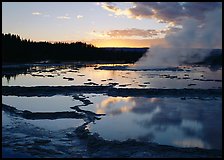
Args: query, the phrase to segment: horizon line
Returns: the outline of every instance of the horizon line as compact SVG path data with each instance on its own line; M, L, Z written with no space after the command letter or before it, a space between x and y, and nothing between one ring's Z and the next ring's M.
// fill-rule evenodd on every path
M147 49L151 48L149 46L139 47L135 46L137 47L122 46L119 47L111 46L102 47L94 45L94 44L79 40L75 41L76 40L72 41L74 40L66 40L68 41L64 40L60 41L55 40L57 41L54 41L50 40L52 41L42 40L35 40L28 38L24 38L18 34L10 33L3 33L3 32L1 33L5 35L9 34L17 36L19 36L21 40L30 40L32 42L38 42L36 43L41 42L45 42L53 44L56 43L66 43L68 44L80 42L83 43L90 44L97 48L149 48Z

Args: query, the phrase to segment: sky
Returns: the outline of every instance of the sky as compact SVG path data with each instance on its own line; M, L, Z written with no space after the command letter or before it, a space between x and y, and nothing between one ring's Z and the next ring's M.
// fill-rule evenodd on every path
M2 2L2 33L11 33L19 35L23 38L30 39L36 41L48 41L53 42L58 41L73 42L80 41L90 43L98 47L148 47L162 43L166 43L164 38L170 33L177 32L183 28L183 21L188 18L195 19L200 22L199 25L203 25L204 18L207 12L222 9L221 2L214 2L210 3L202 2L193 3L165 2Z

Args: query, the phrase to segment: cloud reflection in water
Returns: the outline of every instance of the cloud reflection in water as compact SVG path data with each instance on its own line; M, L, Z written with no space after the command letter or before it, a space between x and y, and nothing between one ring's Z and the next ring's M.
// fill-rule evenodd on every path
M113 132L119 137L118 132L135 132L135 139L142 141L151 141L163 144L186 147L214 148L218 149L222 148L221 139L222 139L221 124L221 100L203 100L192 99L182 100L178 98L156 98L134 97L109 97L100 102L96 109L97 113L106 113L110 117L118 122L120 118L120 125L126 125L125 128L115 126L109 126L113 128ZM108 129L106 128L100 129L101 121L100 123L96 124L97 128L96 132L100 133ZM106 118L102 118L103 123L110 120ZM130 129L125 129L128 125ZM117 137L114 134L113 137Z

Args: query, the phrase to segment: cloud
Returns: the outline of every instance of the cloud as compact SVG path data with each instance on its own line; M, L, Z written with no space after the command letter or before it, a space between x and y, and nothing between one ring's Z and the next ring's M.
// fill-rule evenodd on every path
M88 34L95 36L93 37L104 38L110 38L106 33L102 32L98 32L94 30L92 32L88 32Z
M135 6L134 8L130 8L129 11L132 17L135 18L154 18L159 20L162 22L176 22L178 21L180 16L183 16L183 12L181 4L177 2L159 2L161 3L155 2L135 2Z
M67 20L71 18L68 16L58 16L57 19L63 19Z
M48 13L34 12L32 12L32 15L38 16L47 17L47 18L51 17Z
M180 24L180 22L188 18L192 18L203 21L205 17L205 13L209 11L212 11L218 8L221 8L222 6L221 2L133 2L133 6L127 9L122 9L118 7L115 3L102 3L100 4L102 8L106 10L114 13L117 15L125 15L130 18L142 19L143 18L153 18L159 20L159 22L172 22L176 24Z
M106 33L108 36L113 37L134 37L151 38L155 38L159 36L164 36L167 31L168 33L168 30L157 30L151 29L147 30L141 29L131 28L133 29L117 30L112 30Z
M128 17L129 13L128 10L124 9L126 10L123 10L116 6L116 4L111 2L102 2L97 5L99 5L104 9L108 11L112 12L116 15L127 15Z
M121 38L128 39L126 38L139 39L154 39L163 38L167 35L166 34L178 31L180 30L180 28L174 27L168 27L170 28L159 30L149 29L147 30L134 28L128 29L123 29L112 30L108 31L100 32L95 31L95 30L89 33L90 34L97 37L106 38Z
M222 2L133 2L132 5L134 6L123 9L119 7L122 6L115 3L101 3L101 7L108 11L112 12L117 16L124 15L130 18L143 19L141 18L150 19L155 19L159 22L168 24L167 32L165 38L167 44L172 47L193 48L222 48L222 19ZM149 37L158 33L147 30L134 30L126 30L114 31L105 34L108 34L112 37L121 36L125 35L129 37L132 36L138 36Z
M80 19L84 17L81 15L77 15L77 17L75 18Z
M117 7L107 3L102 3L101 7L109 11L114 12L118 12L122 10Z
M32 15L42 15L42 13L38 12L32 12Z
M164 39L170 48L168 50L162 43L156 46L152 46L148 52L146 52L146 56L140 59L135 65L139 68L153 68L160 67L158 68L167 67L174 67L188 63L194 63L202 61L210 55L212 49L222 48L222 9L218 9L206 12L202 22L201 19L190 18L186 19L181 22L182 28L181 30L166 35ZM198 48L206 49L207 50L202 50Z

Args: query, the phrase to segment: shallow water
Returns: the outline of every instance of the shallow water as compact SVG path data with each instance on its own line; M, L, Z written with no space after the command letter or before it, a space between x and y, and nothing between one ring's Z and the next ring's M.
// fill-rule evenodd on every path
M106 140L115 140L124 141L128 139L135 139L139 141L144 141L153 142L161 144L182 147L196 147L210 149L221 149L221 119L222 103L221 98L200 99L188 98L184 100L180 98L161 98L156 97L152 98L138 97L113 97L100 94L85 94L83 96L88 98L93 104L80 107L81 109L93 112L99 114L107 114L102 119L93 124L89 124L88 128L92 133L96 133ZM35 112L49 112L71 111L70 107L82 104L79 100L74 101L72 97L66 96L40 97L27 97L7 96L3 96L3 103L13 106L21 110L27 110ZM77 119L58 119L56 120L27 120L25 121L36 126L51 130L58 130L81 126L85 121ZM3 119L3 121L7 121L7 119Z
M129 139L134 139L141 141L155 142L161 144L183 147L195 147L211 149L221 149L221 143L220 139L222 139L221 124L222 115L221 114L222 109L221 106L221 98L214 100L208 100L190 99L182 100L179 98L159 98L129 97L105 97L102 101L97 101L95 106L89 107L97 113L106 113L107 116L103 117L101 120L94 124L90 124L89 127L90 131L97 133L105 139L110 140L118 140L123 141Z
M185 88L202 88L206 89L211 88L220 88L222 85L222 69L220 69L213 71L206 67L194 67L188 66L187 69L184 65L183 71L169 71L160 70L162 71L154 70L143 71L139 70L138 71L128 70L116 70L116 65L112 66L115 70L103 70L95 69L104 65L91 65L86 67L76 68L68 66L68 68L55 66L56 67L34 67L26 74L18 74L13 77L5 76L2 77L2 85L5 86L59 86L82 85L113 85L120 88Z
M34 112L53 112L66 111L70 111L73 109L69 108L75 105L79 105L83 103L81 102L72 98L72 97L57 95L56 96L48 97L36 97L38 96L32 97L26 97L8 96L2 96L2 102L9 105L14 106L18 109L21 110L28 110Z
M113 140L124 141L129 139L133 139L142 142L152 142L158 144L167 145L186 148L191 147L196 147L206 149L222 149L222 101L221 96L204 95L206 97L193 96L181 97L174 94L170 97L156 96L130 96L124 97L111 94L94 93L88 94L74 93L74 95L69 94L49 96L18 96L14 95L8 96L2 95L2 103L14 107L19 111L27 110L31 112L52 113L77 111L84 113L89 110L91 116L93 113L102 114L98 120L89 122L86 119L66 118L35 120L27 119L11 115L3 111L2 112L3 137L9 137L3 141L3 147L6 157L11 153L13 148L17 148L18 158L22 152L26 156L30 157L30 151L21 148L20 144L25 144L35 148L37 144L30 144L37 137L43 137L49 133L49 137L46 136L44 140L48 140L50 136L51 142L43 149L59 151L63 150L64 157L69 157L71 153L78 157L89 156L84 148L87 147L85 143L81 143L77 137L72 137L72 143L77 145L68 144L66 134L73 135L74 130L88 122L87 128L92 135L97 134L105 140ZM70 86L75 85L96 86L101 85L106 86L110 85L119 88L140 88L181 89L187 88L200 89L218 89L222 88L222 68L216 70L212 70L208 67L188 66L182 66L180 71L164 70L137 70L129 69L130 65L115 65L95 64L97 65L77 66L65 65L32 67L23 72L2 74L2 86ZM23 134L28 134L32 140L23 140ZM41 149L38 151L39 157L45 157ZM108 66L113 69L99 69L100 66ZM74 108L74 106L80 107L81 111ZM57 155L49 154L49 158ZM78 151L75 149L78 144ZM8 138L11 136L16 138Z

